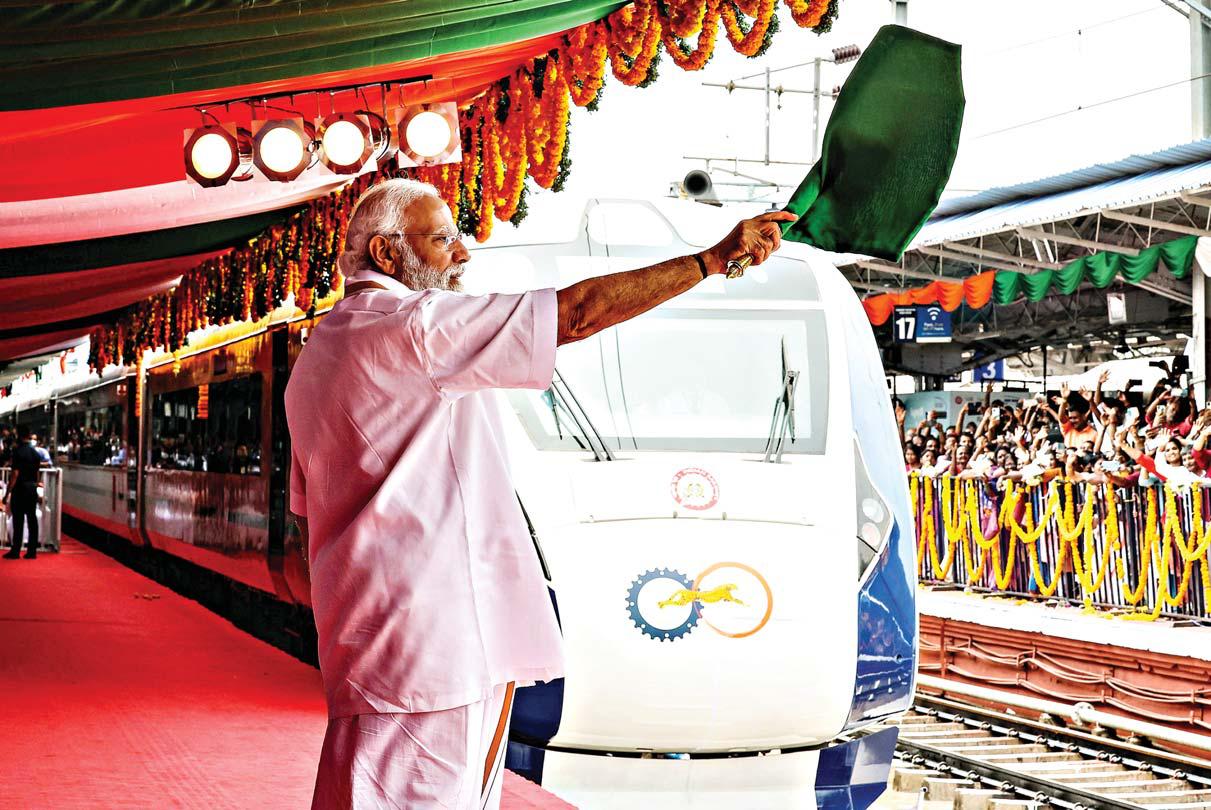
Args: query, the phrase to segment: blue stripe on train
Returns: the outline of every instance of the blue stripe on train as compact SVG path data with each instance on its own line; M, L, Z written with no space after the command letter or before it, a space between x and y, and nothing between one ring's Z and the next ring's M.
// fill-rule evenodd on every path
M816 805L821 810L866 810L886 789L898 735L898 728L887 728L876 733L861 737L843 744L822 749L819 757L815 787Z
M840 320L845 331L853 429L870 479L891 508L893 523L887 546L879 556L872 573L858 595L858 655L854 693L847 728L909 707L915 664L917 624L915 593L916 573L913 521L902 451L874 335L856 297L851 297L847 312Z

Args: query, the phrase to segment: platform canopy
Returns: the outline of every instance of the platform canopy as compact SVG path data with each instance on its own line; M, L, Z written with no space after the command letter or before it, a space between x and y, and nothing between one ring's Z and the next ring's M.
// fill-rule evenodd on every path
M889 328L881 329L893 305L939 303L953 314L953 343L890 348L888 366L907 373L945 376L1010 356L1037 363L1039 348L1050 346L1051 373L1075 373L1105 360L1153 350L1180 353L1192 328L1194 246L1199 236L1211 236L1211 142L1210 138L1046 178L942 201L899 264L856 258L846 260L842 269L864 299L868 315L886 344L892 344ZM1110 324L1106 293L1124 293L1127 322Z

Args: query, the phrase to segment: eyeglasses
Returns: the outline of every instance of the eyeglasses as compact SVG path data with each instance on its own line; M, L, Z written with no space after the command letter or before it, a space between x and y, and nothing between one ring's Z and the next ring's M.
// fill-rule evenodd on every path
M457 242L465 242L471 238L468 234L456 233L452 234L446 233L418 233L390 232L381 235L390 236L390 235L399 236L411 235L422 236L440 237L444 248L449 249Z

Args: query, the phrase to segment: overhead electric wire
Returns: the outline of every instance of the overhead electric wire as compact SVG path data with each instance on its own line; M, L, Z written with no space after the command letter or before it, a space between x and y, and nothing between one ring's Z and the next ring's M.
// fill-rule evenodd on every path
M973 139L980 139L1007 132L1069 115L1086 110L1129 99L1166 89L1183 85L1195 81L1211 77L1211 73L1205 73L1198 76L1191 77L1117 97L1079 106L1073 109L1064 111L973 136Z
M994 55L1008 52L1059 39L1082 35L1084 32L1161 10L1159 6L1149 8L1118 17L1091 23L1078 28L1060 32L1036 39L1010 45L990 51L982 51L981 46L977 43L973 45L969 44L964 45L965 50L975 50L983 55Z

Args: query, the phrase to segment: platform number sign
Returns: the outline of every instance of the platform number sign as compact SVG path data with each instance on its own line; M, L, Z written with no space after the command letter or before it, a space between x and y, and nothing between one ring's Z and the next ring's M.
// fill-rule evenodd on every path
M916 341L917 317L917 306L898 306L893 308L892 324L895 343L910 343Z
M977 366L973 370L973 382L994 381L1004 381L1004 360L997 360L992 362Z

